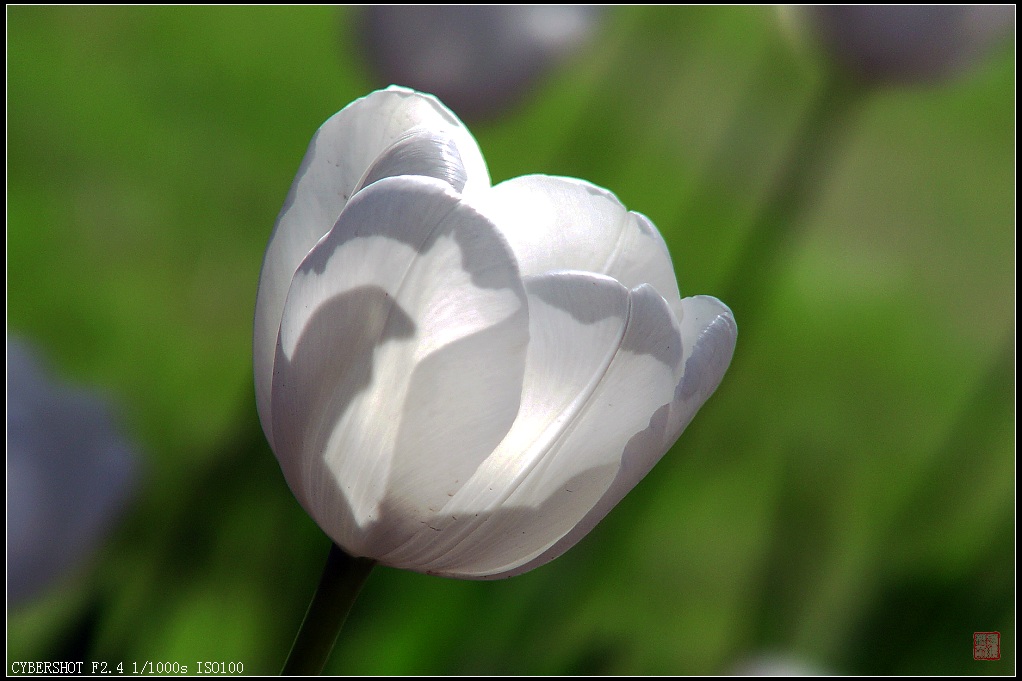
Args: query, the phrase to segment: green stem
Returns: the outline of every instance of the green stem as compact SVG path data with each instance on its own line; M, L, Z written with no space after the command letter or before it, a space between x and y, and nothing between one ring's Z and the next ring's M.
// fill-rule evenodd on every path
M763 299L775 279L785 248L795 235L806 210L818 195L818 190L831 169L837 150L849 127L849 121L866 91L863 86L836 73L826 76L815 100L796 131L794 143L760 212L752 224L721 297L731 306L746 335L753 319L758 316Z
M351 557L336 545L332 545L323 574L281 673L285 675L317 675L321 673L328 660L349 612L362 587L376 563L373 559Z

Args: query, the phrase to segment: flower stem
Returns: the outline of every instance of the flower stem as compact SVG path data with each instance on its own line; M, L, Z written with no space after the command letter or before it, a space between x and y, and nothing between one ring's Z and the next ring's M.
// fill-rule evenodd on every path
M812 205L836 158L836 152L844 140L852 118L867 92L863 85L832 72L825 77L815 99L800 124L792 146L760 212L754 221L732 271L731 279L724 287L723 299L731 306L747 333L753 317L758 316L763 298L774 281L786 247L796 234L807 209Z
M353 604L376 562L372 559L352 557L333 543L318 586L281 673L285 675L316 675L322 672L338 638L341 629Z

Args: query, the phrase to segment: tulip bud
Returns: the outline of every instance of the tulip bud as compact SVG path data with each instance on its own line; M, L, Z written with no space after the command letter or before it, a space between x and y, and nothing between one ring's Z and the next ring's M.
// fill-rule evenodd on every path
M8 339L8 438L7 442L8 504L8 600L13 604L23 603L44 590L92 553L131 494L137 474L137 461L123 435L116 429L105 401L90 392L59 385L47 374L23 342Z
M400 83L433 93L470 119L499 114L518 101L537 85L541 76L561 58L569 54L594 33L600 10L594 7L578 6L446 6L428 5L412 6L381 5L364 8L357 36L369 67L383 84Z
M356 101L324 123L312 141L271 236L258 288L254 340L256 394L261 422L291 490L317 523L345 552L390 566L452 577L491 578L516 575L557 557L584 536L661 458L721 380L731 358L737 331L730 309L711 296L681 298L666 244L648 218L626 210L612 193L581 180L537 175L515 178L492 187L478 145L461 122L434 97L393 86Z
M839 66L858 79L871 83L898 83L931 82L949 78L968 69L998 41L1011 34L1014 26L1014 7L1010 5L992 6L943 6L823 6L792 9L794 21L806 28Z
M740 676L816 676L831 675L808 661L795 657L775 654L763 654L745 659L728 671L729 675Z

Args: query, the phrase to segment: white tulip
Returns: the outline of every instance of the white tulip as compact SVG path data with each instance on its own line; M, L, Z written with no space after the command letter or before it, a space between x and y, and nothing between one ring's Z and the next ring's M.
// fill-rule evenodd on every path
M499 578L519 574L557 557L581 539L663 456L721 380L732 356L737 330L729 308L711 296L680 297L667 246L649 219L625 209L612 193L580 180L534 175L491 186L482 153L464 125L434 97L392 86L356 101L328 120L313 137L270 239L262 270L255 315L254 364L259 418L293 493L329 537L351 555L418 572L463 578Z

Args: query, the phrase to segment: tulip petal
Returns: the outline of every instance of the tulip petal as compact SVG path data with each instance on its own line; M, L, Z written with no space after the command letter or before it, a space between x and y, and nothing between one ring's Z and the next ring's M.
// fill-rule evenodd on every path
M695 296L687 298L672 306L678 313L684 351L682 359L684 370L669 408L662 407L653 414L646 429L632 437L625 449L619 469L610 487L599 501L574 528L546 551L532 560L493 577L502 578L523 573L547 563L567 551L590 532L652 468L674 443L702 405L716 389L731 361L737 337L737 327L730 309L712 296Z
M367 170L364 176L357 184L355 192L382 178L403 175L415 175L431 177L444 181L460 192L464 190L468 179L467 172L455 141L445 134L426 129L411 130L396 141L382 153Z
M483 209L504 233L513 248L523 275L536 275L555 270L576 270L605 274L632 288L648 282L669 302L680 298L675 273L667 247L659 233L647 217L634 212L629 212L611 192L584 181L572 178L531 175L512 179L499 184L486 194Z
M523 478L535 467L575 414L584 407L586 396L593 393L620 343L627 323L629 306L627 289L610 278L584 273L558 273L528 280L530 327L530 342L521 407L512 429L466 485L447 500L442 511L438 508L427 524L436 534L419 537L379 558L391 566L413 568L445 556L457 560L451 550L458 541L476 528L479 511L488 512L500 506L502 500L513 488L515 478Z
M498 230L444 182L416 175L380 179L354 195L334 227L312 250L295 273L284 309L273 374L272 412L275 451L295 496L333 540L355 555L376 555L378 546L403 541L411 526L421 531L419 520L470 476L508 431L518 410L528 342L528 313L523 286L512 253Z
M664 421L677 388L683 354L682 341L673 310L652 287L645 285L629 291L612 279L587 273L561 272L527 279L532 333L520 416L503 442L430 524L438 530L432 545L416 547L420 552L388 557L388 563L456 577L479 578L504 575L541 554L572 530L602 498L615 480L634 435L648 428L651 415L659 413ZM663 455L670 443L656 442L655 459Z
M391 87L355 101L325 122L314 136L279 215L264 258L256 303L253 350L256 396L260 419L271 446L276 444L272 429L271 388L275 345L289 285L299 265L317 242L330 229L367 171L380 156L411 131L428 129L455 147L464 169L466 193L489 187L489 178L483 158L474 139L457 117L433 97L402 88Z
M711 296L700 295L686 298L673 305L680 323L684 349L683 361L684 371L675 393L675 399L672 404L669 437L677 438L703 404L717 388L730 364L737 339L737 327L731 310L719 300Z

